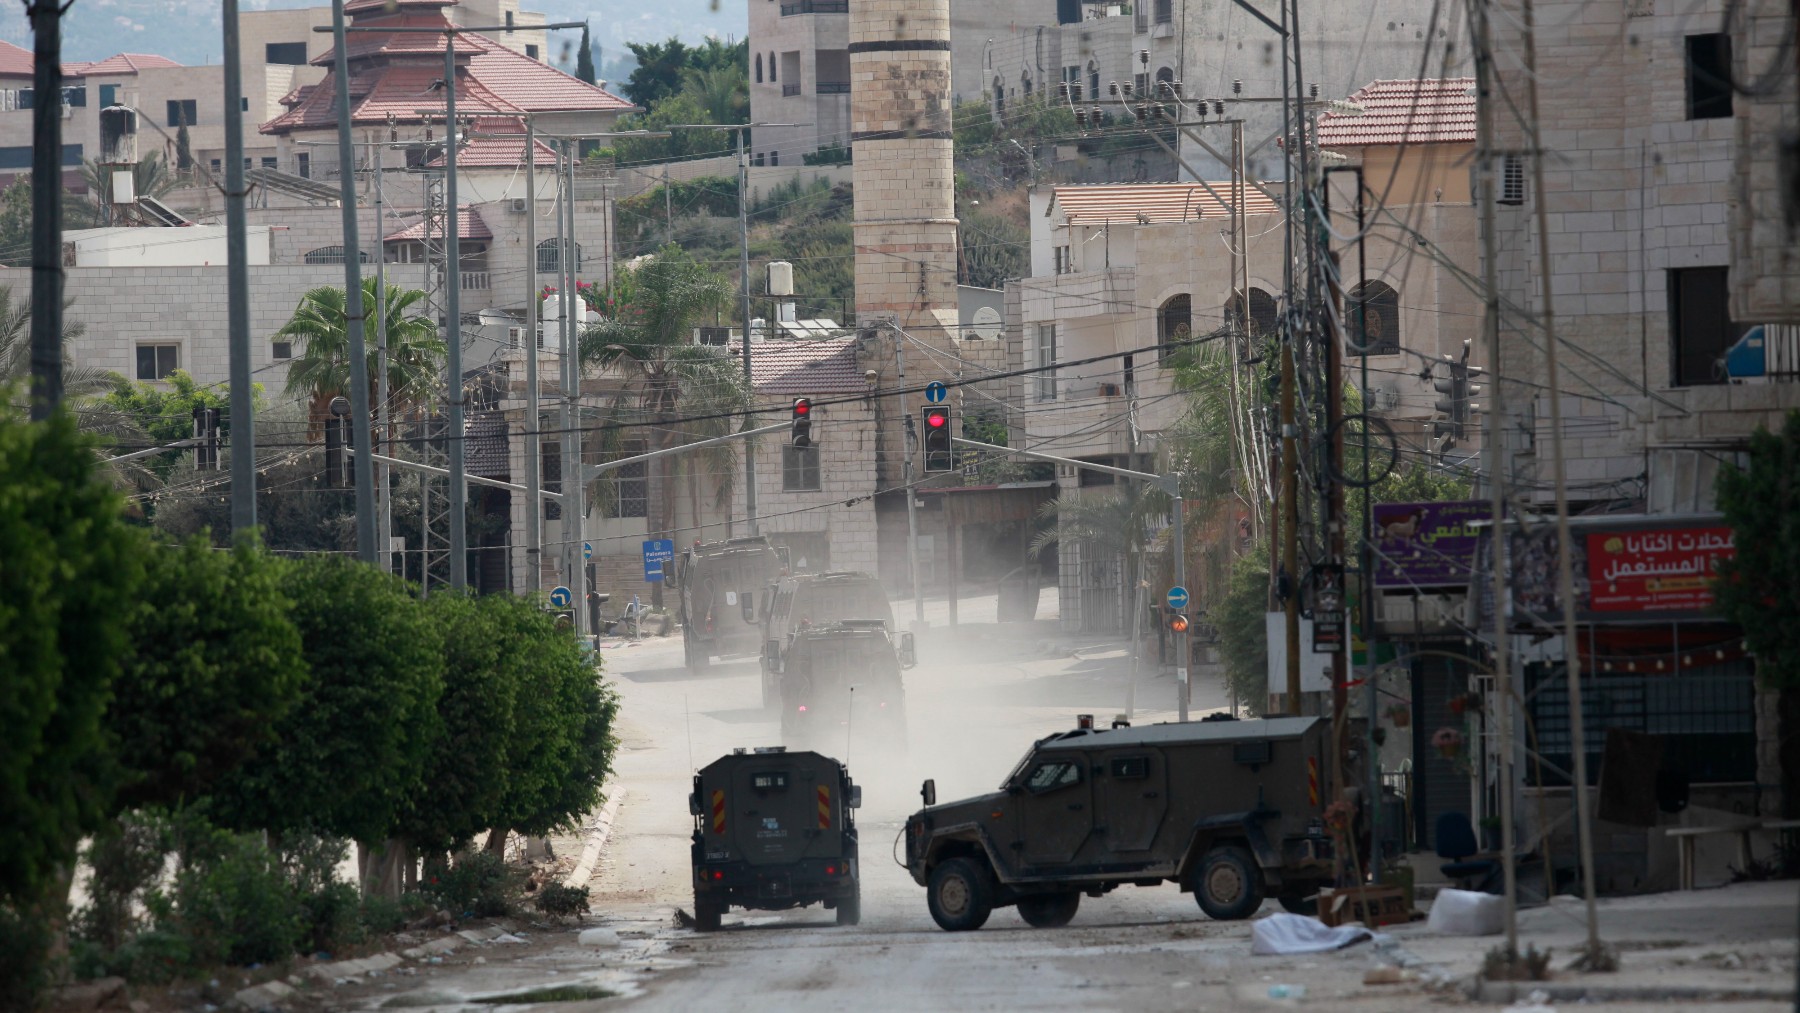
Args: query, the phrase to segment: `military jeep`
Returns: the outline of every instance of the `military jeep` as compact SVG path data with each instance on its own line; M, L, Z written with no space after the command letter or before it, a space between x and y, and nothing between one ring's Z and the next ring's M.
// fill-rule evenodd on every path
M831 571L826 573L785 576L771 583L763 592L761 665L763 706L770 709L781 700L779 673L799 631L848 620L881 620L884 629L891 633L895 630L892 608L877 577L861 571Z
M1156 886L1170 881L1195 894L1200 909L1217 920L1249 918L1270 895L1297 911L1332 877L1332 854L1322 818L1322 800L1329 800L1330 723L1317 717L1286 717L1254 721L1192 722L1098 729L1085 717L1076 729L1037 740L994 793L937 805L934 781L926 780L921 793L926 807L909 817L904 831L906 868L927 891L929 912L940 927L949 931L977 930L995 908L1015 904L1025 922L1037 927L1061 927L1074 917L1082 896L1098 897L1122 885Z
M841 762L814 752L789 752L783 747L760 747L750 751L740 748L708 765L695 776L688 806L694 821L691 852L696 929L714 932L729 906L762 910L782 910L818 903L835 910L839 925L856 925L860 919L858 839L852 812L861 805L861 792Z
M714 657L757 655L760 649L762 617L755 611L758 592L780 577L786 566L783 550L773 547L765 536L753 536L695 545L679 555L676 569L685 663L695 673L706 669Z
M832 622L795 630L783 655L764 659L772 667L780 709L783 742L797 747L846 745L850 734L884 746L904 746L906 736L904 670L916 664L913 634L901 634L897 644L880 618Z

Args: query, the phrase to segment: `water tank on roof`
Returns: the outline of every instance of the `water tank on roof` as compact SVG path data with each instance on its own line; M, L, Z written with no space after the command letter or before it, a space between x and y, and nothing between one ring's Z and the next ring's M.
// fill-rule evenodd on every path
M794 295L793 278L793 266L790 262L782 261L775 261L768 264L768 294L774 296L790 296Z

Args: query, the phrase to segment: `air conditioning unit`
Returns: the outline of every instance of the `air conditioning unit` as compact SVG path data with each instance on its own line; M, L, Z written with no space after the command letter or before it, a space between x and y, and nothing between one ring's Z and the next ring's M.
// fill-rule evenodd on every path
M1463 592L1423 592L1380 594L1375 597L1375 617L1379 632L1390 635L1403 634L1420 635L1453 632L1465 624L1469 596Z
M1117 397L1121 395L1121 388L1119 384L1115 383L1101 383L1097 385L1098 396L1105 397Z
M527 201L523 198L512 198L510 201L510 210L514 213L524 213L527 209Z

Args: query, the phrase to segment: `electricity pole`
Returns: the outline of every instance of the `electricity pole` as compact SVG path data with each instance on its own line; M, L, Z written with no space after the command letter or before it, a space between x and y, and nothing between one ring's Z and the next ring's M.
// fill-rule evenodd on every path
M525 448L526 504L526 571L525 594L536 594L542 581L542 531L543 507L540 501L541 475L539 344L536 217L535 156L536 137L534 120L527 114L525 120L525 189L526 225L525 276L527 292L525 302L523 335L526 365L526 409L523 434Z
M456 76L455 45L457 30L445 31L444 76L446 130L445 143L446 270L446 320L449 426L447 437L449 481L448 507L450 587L456 591L467 587L467 541L466 518L467 495L464 412L466 398L463 378L460 302L461 273L459 209L457 187L457 152L459 137L456 115Z
M32 177L31 392L30 416L33 421L46 419L60 403L63 395L62 358L62 305L63 299L61 182L62 114L61 24L62 4L57 0L32 0L28 12L34 33L34 85Z
M356 155L352 139L344 0L333 0L334 72L338 142L345 281L345 321L349 348L350 392L353 422L354 471L358 559L373 566L376 560L368 371L364 333L366 312L362 296L354 167ZM227 170L236 169L241 183L242 166L240 158Z
M387 296L385 288L385 259L384 146L378 142L370 146L373 165L377 256L376 263L377 390L377 429L385 440L390 434L390 401L387 335ZM392 573L393 555L391 550L392 519L391 467L381 459L375 461L379 499L378 508L378 544L382 570Z
M222 9L223 31L223 78L225 106L225 194L227 227L228 345L229 403L231 427L231 509L233 541L241 545L253 535L256 526L254 425L251 380L245 196L243 157L243 118L239 113L242 95L238 0L224 0Z

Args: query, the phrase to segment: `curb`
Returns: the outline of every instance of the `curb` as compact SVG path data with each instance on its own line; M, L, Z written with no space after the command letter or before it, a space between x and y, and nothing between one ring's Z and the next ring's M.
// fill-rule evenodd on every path
M589 827L582 855L577 865L564 882L565 887L581 888L587 885L596 867L601 853L610 838L611 831L626 792L622 789L615 792L602 807L593 824Z
M1796 995L1792 989L1777 987L1638 986L1601 984L1516 981L1487 981L1477 979L1469 994L1475 1001L1491 1003L1514 1003L1541 992L1547 1002L1565 1003L1594 1002L1653 1002L1792 1001Z

